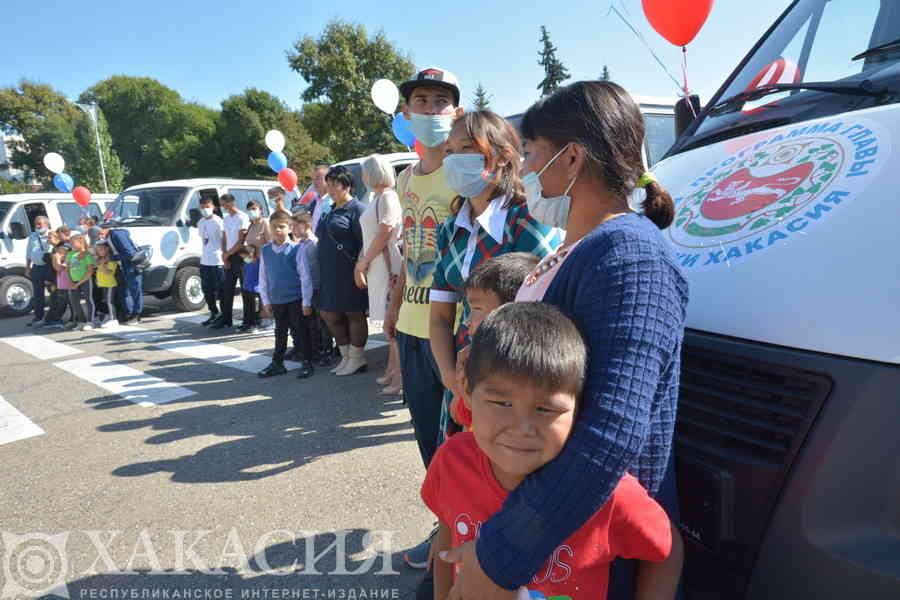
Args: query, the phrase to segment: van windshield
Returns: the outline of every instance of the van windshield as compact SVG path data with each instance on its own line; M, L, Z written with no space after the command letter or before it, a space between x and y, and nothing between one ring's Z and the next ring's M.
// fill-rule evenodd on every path
M6 216L10 211L15 204L11 202L0 202L0 222L2 222Z
M890 94L900 86L900 3L895 0L796 0L728 82L712 99L698 118L677 141L670 154L766 129L880 105L896 101Z
M119 195L104 215L106 220L113 221L116 225L133 226L171 226L186 195L189 188L183 187L160 187L156 188L146 188L135 190L128 190Z

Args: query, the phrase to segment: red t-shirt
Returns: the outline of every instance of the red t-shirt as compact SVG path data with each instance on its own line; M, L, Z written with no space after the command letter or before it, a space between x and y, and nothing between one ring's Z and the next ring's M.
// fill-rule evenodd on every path
M583 526L558 547L545 565L532 579L528 586L529 591L540 591L546 598L562 596L572 600L605 600L607 592L609 564L617 557L657 562L665 560L671 549L671 528L667 515L633 476L625 474L607 503ZM472 433L464 432L449 438L439 449L429 466L421 492L423 500L436 516L452 530L453 548L478 537L481 525L500 509L508 494L500 485L493 474L488 457L479 448Z

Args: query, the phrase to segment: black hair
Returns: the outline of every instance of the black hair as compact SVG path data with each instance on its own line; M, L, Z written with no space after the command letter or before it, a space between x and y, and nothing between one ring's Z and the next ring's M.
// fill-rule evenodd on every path
M474 335L465 369L469 392L491 375L500 374L523 379L545 389L566 390L579 397L584 386L587 352L585 341L573 322L552 305L540 302L512 302L495 309L481 324Z
M466 292L472 289L488 291L495 293L502 303L512 302L525 279L540 261L535 254L523 252L514 252L498 255L483 262L472 270L463 287Z
M201 205L208 204L214 204L214 202L212 198L208 196L201 196L199 200L199 204Z
M347 189L352 189L353 181L349 170L343 166L334 166L329 169L325 176L325 180L337 183Z
M258 201L254 200L250 200L246 203L246 207L248 211L251 207L261 208L261 204Z
M282 222L291 222L291 215L285 211L279 210L274 211L269 219L270 225L274 226L276 224Z
M580 81L562 88L531 106L522 119L521 128L524 138L531 140L544 138L555 143L560 147L568 143L575 143L584 148L587 155L587 168L604 183L611 194L626 200L634 190L645 169L642 157L645 128L643 117L638 105L620 85L606 81ZM674 204L671 197L659 183L653 181L645 187L646 197L642 205L643 213L661 229L668 227L674 218Z
M221 196L220 200L220 204L230 203L234 203L235 201L235 197L231 194L225 194Z

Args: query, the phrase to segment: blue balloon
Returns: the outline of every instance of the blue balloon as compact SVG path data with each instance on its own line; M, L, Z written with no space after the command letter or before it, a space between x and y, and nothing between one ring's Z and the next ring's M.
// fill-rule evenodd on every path
M65 173L61 173L54 176L53 181L54 186L60 191L68 193L72 191L74 187L74 182L73 178L69 175Z
M268 156L267 162L270 167L275 173L279 173L280 171L288 166L288 161L286 156L281 152L271 152Z
M392 123L392 130L395 136L400 143L408 147L414 146L416 139L414 134L410 131L408 122L402 113L399 113L394 116Z

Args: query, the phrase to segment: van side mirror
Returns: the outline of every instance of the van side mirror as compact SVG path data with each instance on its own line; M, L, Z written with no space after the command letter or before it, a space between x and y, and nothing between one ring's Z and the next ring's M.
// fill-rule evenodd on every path
M690 95L688 98L683 97L678 100L674 106L675 124L675 131L676 137L680 136L691 124L699 114L701 110L700 100L698 95Z

